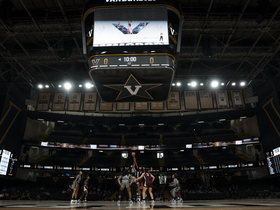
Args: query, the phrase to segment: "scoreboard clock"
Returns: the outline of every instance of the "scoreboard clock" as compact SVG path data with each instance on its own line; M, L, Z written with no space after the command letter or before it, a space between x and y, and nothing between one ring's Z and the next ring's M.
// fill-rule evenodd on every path
M83 52L88 56L89 73L102 100L106 102L122 102L163 101L167 100L168 94L174 77L180 46L182 23L182 18L179 5L173 0L100 0L90 1L85 5L83 13L82 27L83 37Z

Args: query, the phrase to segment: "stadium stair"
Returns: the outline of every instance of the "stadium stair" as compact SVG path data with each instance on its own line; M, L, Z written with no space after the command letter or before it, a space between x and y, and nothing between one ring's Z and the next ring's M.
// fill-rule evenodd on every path
M49 137L50 137L49 133L48 135L43 134L43 135L38 136L30 140L35 141L43 141Z
M158 140L160 145L164 144L163 143L163 135L161 133L160 136L159 140Z
M200 163L200 164L205 165L205 162L201 156L195 156L196 158Z
M80 163L78 165L80 166L84 164L89 158L90 157L84 157Z
M235 135L242 139L244 139L251 138L251 137L243 132L239 132L241 133L235 133Z
M125 134L122 135L120 146L121 145L125 145L126 139L125 138Z
M165 166L165 163L164 158L158 158L159 167L160 166Z
M251 159L245 155L237 153L235 155L247 162L253 161L255 161Z
M121 158L120 163L120 167L124 167L126 163L127 159L125 158Z
M81 144L85 144L88 140L90 138L86 137L82 140Z
M198 142L203 143L202 139L200 139L202 138L198 136L194 137L196 138Z
M36 160L36 163L38 163L44 160L49 157L50 157L50 155L46 155L46 156L41 157Z

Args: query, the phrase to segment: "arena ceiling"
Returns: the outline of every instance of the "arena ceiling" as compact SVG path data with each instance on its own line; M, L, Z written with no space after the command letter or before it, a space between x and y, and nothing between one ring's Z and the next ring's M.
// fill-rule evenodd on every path
M244 80L254 86L259 85L272 78L280 78L280 0L180 0L184 17L182 43L178 66L175 77L176 80L188 80L195 79L199 81L206 81L216 78L226 81L239 81ZM83 0L0 0L0 83L12 82L27 93L29 89L42 82L53 84L69 80L81 82L90 80L85 56L82 53L82 47L81 16L83 7L87 1Z

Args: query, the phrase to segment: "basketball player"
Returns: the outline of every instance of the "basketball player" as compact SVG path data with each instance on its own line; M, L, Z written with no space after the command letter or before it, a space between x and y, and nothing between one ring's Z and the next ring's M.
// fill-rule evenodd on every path
M137 201L140 202L141 198L140 200L141 195L140 197L141 193L141 190L142 188L143 190L143 179L138 179L140 180L136 181L138 194L137 197ZM138 167L137 162L135 156L133 156L133 158L134 164L133 164L136 170L136 178L139 178L141 176L142 172L141 168ZM140 186L141 188L140 190Z
M176 203L176 194L177 196L177 202L182 202L182 198L179 198L180 188L179 182L177 178L177 173L176 173L172 175L173 181L172 183L169 183L169 186L173 187L172 188L170 192L172 197L172 201L170 202L175 203Z
M81 188L82 194L79 200L78 201L78 202L82 202L81 201L84 195L85 197L84 203L87 203L88 189L88 183L90 178L88 175L87 177L83 184Z
M150 173L148 168L145 168L144 171L140 177L135 180L139 180L143 178L144 178L143 190L142 195L142 204L145 204L145 197L147 189L148 189L148 191L150 195L152 204L154 204L154 199L152 191L153 183L153 182L155 179L155 177Z
M75 181L75 187L73 191L72 196L71 203L77 203L77 197L79 189L79 187L82 179L81 175L82 177L82 171L79 171L79 174L76 176Z
M124 188L126 188L128 192L129 198L129 204L133 204L133 201L130 199L132 198L130 185L131 185L134 180L132 176L129 173L127 169L125 169L122 175L118 178L118 182L120 186L119 197L117 204L118 204L119 206L120 202L123 192Z
M132 200L135 202L135 200L136 202L138 197L140 201L140 196L137 191L137 185L136 180L137 172L135 166L135 161L132 166L131 164L131 176L132 176L134 180L131 185Z

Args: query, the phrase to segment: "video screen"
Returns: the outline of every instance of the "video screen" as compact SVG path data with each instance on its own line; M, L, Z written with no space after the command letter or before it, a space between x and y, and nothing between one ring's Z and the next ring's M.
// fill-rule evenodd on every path
M12 153L10 151L3 149L4 150L0 150L0 156L1 154L0 163L0 175L8 175L13 176L14 168L15 161L17 161L17 158L14 158Z
M117 8L113 9L97 10L94 15L94 30L93 45L94 47L115 46L129 46L152 45L169 45L169 39L167 17L167 10L163 8L133 8L133 10L129 9L118 9Z
M267 157L267 162L269 173L270 175L279 174L280 172L280 147L276 148L273 151L269 152L266 153Z

